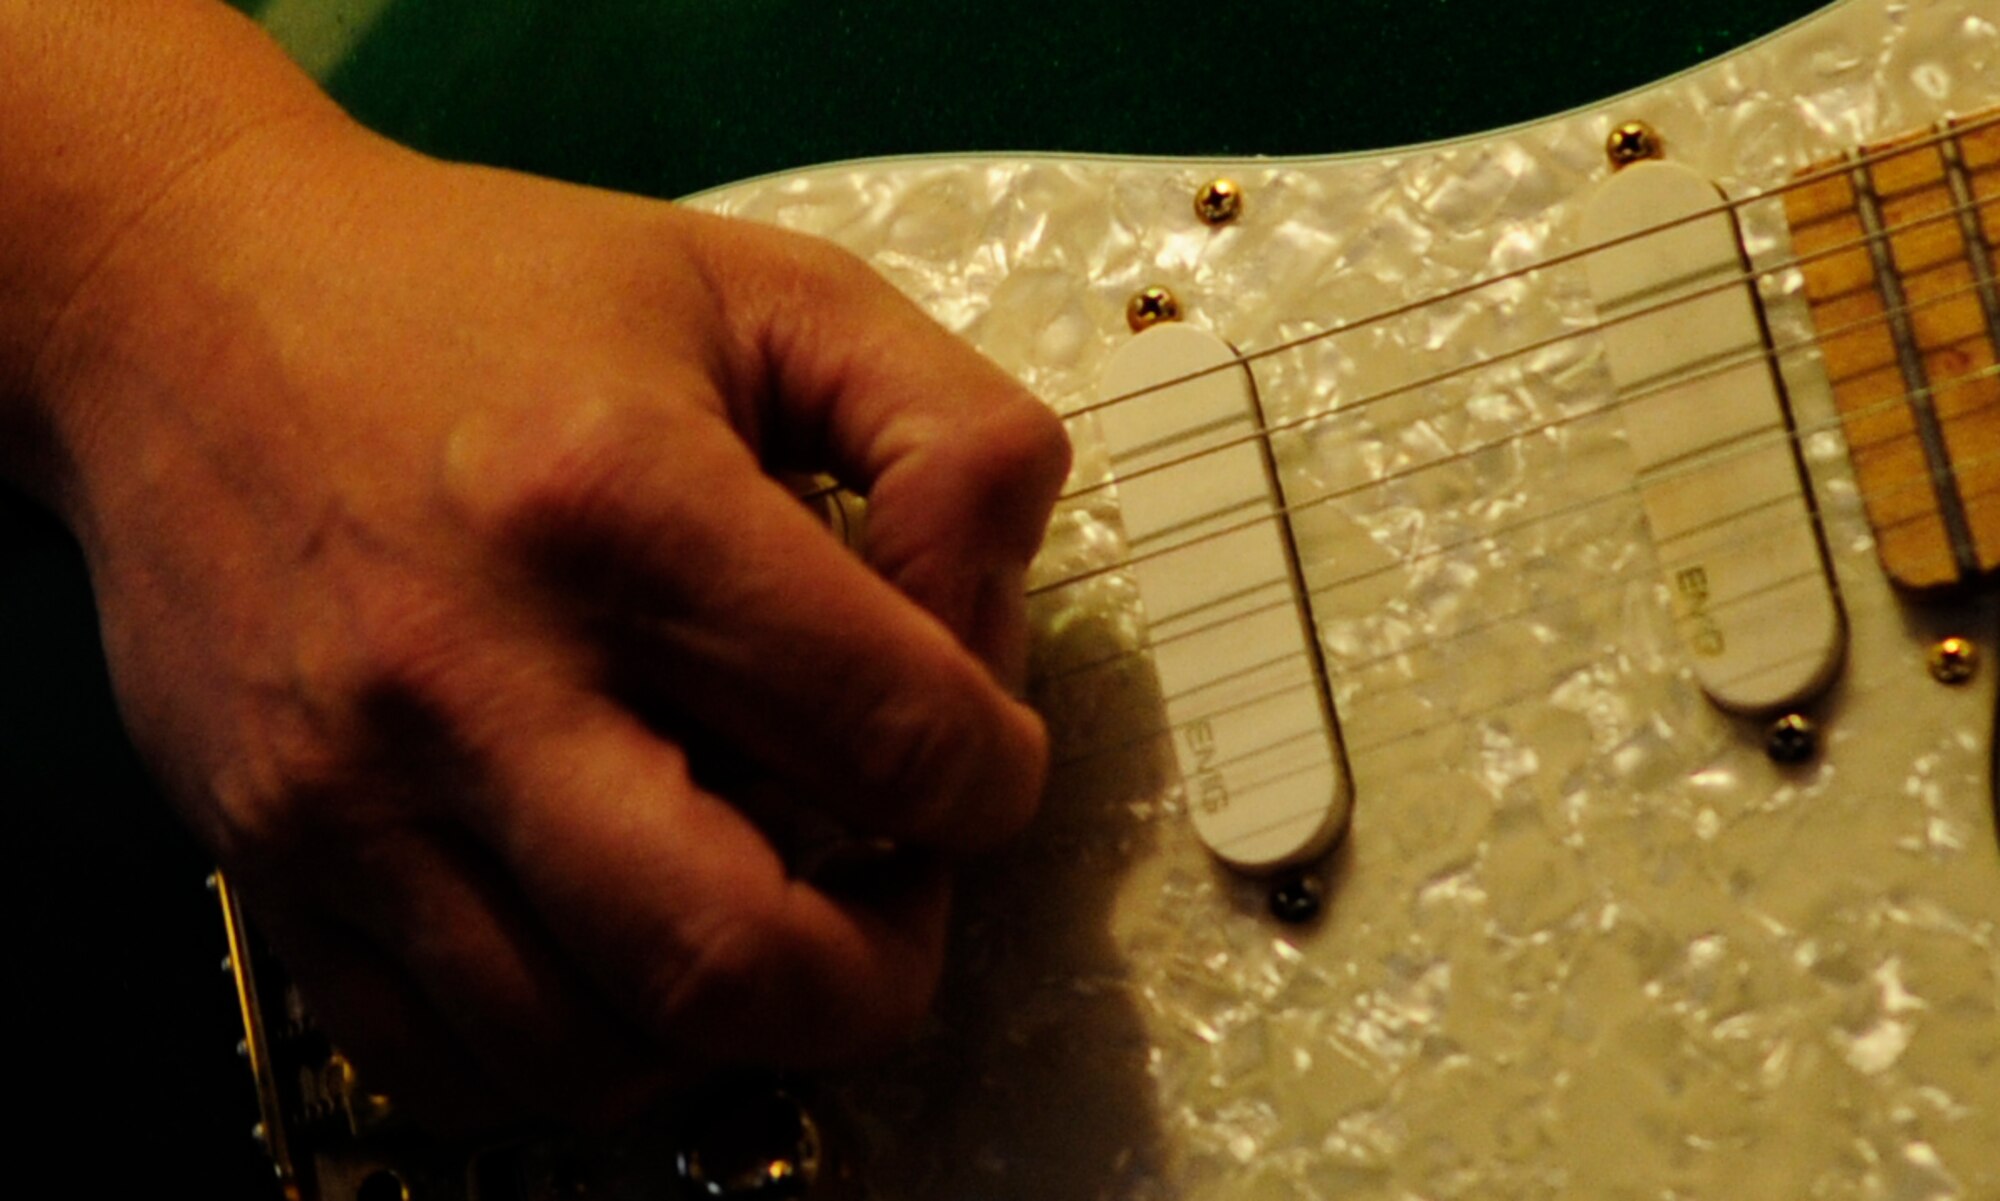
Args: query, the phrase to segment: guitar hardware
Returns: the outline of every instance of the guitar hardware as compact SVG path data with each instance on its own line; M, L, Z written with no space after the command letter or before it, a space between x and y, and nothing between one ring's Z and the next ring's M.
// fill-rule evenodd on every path
M1182 320L1182 309L1179 301L1169 289L1158 285L1146 287L1132 296L1126 306L1126 323L1134 334L1164 323L1175 322Z
M1929 672L1937 681L1950 685L1958 685L1969 681L1975 674L1978 662L1978 647L1970 640L1956 635L1942 639L1934 645L1928 657Z
M2000 546L1999 384L1975 261L1968 280L1927 280L1906 249L1991 253L2000 196L2000 123L1978 115L1885 146L1884 135L2000 103L1989 0L1851 0L1712 69L1528 127L1388 155L1294 162L989 159L846 164L694 197L698 207L834 235L1045 395L1070 422L1080 472L1035 570L1036 702L1049 717L1055 760L1041 826L964 889L952 973L926 1032L890 1063L749 1092L732 1147L707 1126L740 1106L711 1095L600 1142L554 1134L440 1159L393 1120L352 1126L293 1082L332 1081L325 1047L298 1033L280 968L255 953L272 1040L246 1048L274 1090L273 1153L294 1150L311 1201L572 1201L587 1196L796 1197L930 1197L1913 1196L1958 1201L2000 1196L2000 1030L1993 734ZM1231 808L1253 748L1224 723L1280 693L1212 696L1283 666L1299 737L1255 784L1310 776L1318 826L1271 849L1217 851L1202 807ZM1584 214L1592 189L1683 191L1696 211L1627 219L1624 242L1694 247L1592 294L1602 252ZM1730 539L1685 562L1650 510L1661 487ZM1902 411L1917 391L1933 401L1957 496L1941 499ZM1758 690L1704 666L1743 646L1776 656ZM1736 311L1714 326L1690 320L1689 274ZM1770 506L1753 515L1736 465L1756 460ZM1204 452L1187 472L1145 474L1184 441ZM1909 388L1890 324L1907 316L1903 350L1929 381ZM1873 178L1874 236L1852 191L1857 170ZM1310 867L1342 829L1358 796L1338 868ZM1672 165L1657 130L1626 115L1673 113ZM1653 370L1618 343L1639 331L1665 361ZM1937 513L1950 501L1966 511L1957 555ZM1202 288L1195 322L1172 291L1149 277ZM1213 494L1235 490L1243 519L1214 521ZM1226 554L1241 529L1262 529L1254 556ZM1912 284L1899 301L1878 298L1884 270ZM1704 397L1649 427L1647 406Z
M1664 157L1664 143L1657 131L1648 123L1641 121L1628 121L1615 126L1606 138L1606 155L1615 170L1643 161L1658 159Z
M1181 778L1184 804L1201 841L1221 860L1244 873L1264 874L1306 863L1327 849L1345 827L1352 790L1319 640L1312 594L1303 575L1279 469L1252 374L1221 337L1186 323L1162 323L1125 343L1106 365L1099 389L1108 398L1145 394L1144 405L1111 404L1097 414L1116 484L1130 571L1137 585Z
M1817 753L1819 742L1818 726L1809 718L1797 712L1782 716L1772 722L1767 731L1765 743L1766 753L1772 762L1785 766L1797 766L1810 761Z
M1728 711L1756 714L1805 703L1831 683L1845 653L1844 621L1794 437L1795 422L1774 365L1735 219L1715 209L1723 195L1708 179L1684 166L1654 161L1628 165L1614 174L1590 200L1582 223L1584 244L1604 247L1585 262L1608 363L1637 469L1637 486L1652 542L1696 676L1710 700Z
M1228 178L1219 177L1206 183L1197 191L1194 206L1197 217L1206 225L1217 226L1228 224L1238 219L1243 211L1244 201L1242 190L1236 182Z
M674 1161L678 1178L698 1196L726 1201L792 1201L813 1194L825 1173L826 1156L822 1134L811 1113L792 1091L777 1086L736 1086L704 1100L702 1118L692 1124Z
M1310 923L1322 913L1325 890L1317 878L1302 873L1285 877L1272 888L1269 899L1269 908L1273 917L1286 924L1299 925Z
M355 1191L355 1201L413 1201L413 1194L405 1181L394 1171L380 1168L363 1179Z

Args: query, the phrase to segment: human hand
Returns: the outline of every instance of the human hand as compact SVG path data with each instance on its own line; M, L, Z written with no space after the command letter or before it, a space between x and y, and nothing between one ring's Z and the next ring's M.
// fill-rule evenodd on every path
M188 171L120 235L53 328L37 376L59 451L49 490L87 549L123 716L174 802L212 849L322 1016L369 1078L421 1113L461 1122L527 1112L599 1120L718 1064L812 1065L866 1053L908 1029L925 1007L940 967L947 892L940 857L1002 839L1030 816L1046 751L1038 719L1008 695L1025 659L1022 581L1068 461L1060 427L1044 408L845 255L819 243L664 205L424 159L325 118L260 128ZM760 824L797 809L905 848L853 889L793 877ZM771 473L824 470L870 497L867 562L845 551Z

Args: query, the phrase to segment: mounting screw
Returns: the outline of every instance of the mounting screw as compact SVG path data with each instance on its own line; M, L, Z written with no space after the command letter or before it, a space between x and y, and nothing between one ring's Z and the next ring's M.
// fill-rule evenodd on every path
M1656 130L1645 122L1634 121L1621 124L1613 129L1606 141L1606 154L1614 168L1622 168L1637 162L1663 157L1664 149L1662 140Z
M1818 729L1810 719L1794 712L1774 720L1767 733L1766 744L1767 754L1772 761L1785 765L1797 765L1808 761L1815 755L1818 745Z
M1220 226L1235 221L1242 213L1244 201L1242 190L1235 181L1225 178L1217 178L1206 183L1197 191L1194 201L1195 214L1205 225Z
M1269 909L1274 917L1289 924L1305 924L1318 917L1323 907L1323 890L1315 878L1301 874L1288 877L1278 882L1272 889L1269 900Z
M411 1201L412 1194L407 1184L397 1173L387 1168L378 1168L362 1180L355 1193L355 1201Z
M1169 289L1158 286L1149 286L1132 296L1127 305L1126 318L1130 328L1135 334L1156 325L1180 320L1182 315L1179 301Z
M209 872L204 879L204 888L211 893L215 893L219 889L220 883L218 872Z
M233 974L235 970L235 966L233 958L228 955L223 955L219 961L219 971L225 975L229 975Z
M250 1131L250 1136L253 1141L260 1145L266 1144L268 1137L267 1131L264 1123L260 1121L253 1124Z
M818 1125L804 1105L784 1087L723 1087L717 1095L708 1098L676 1158L676 1170L683 1184L696 1195L728 1201L793 1201L808 1194L820 1175L825 1159Z
M1950 685L1961 684L1971 679L1976 672L1978 661L1978 647L1970 639L1953 636L1940 640L1932 649L1929 656L1929 669L1935 680Z

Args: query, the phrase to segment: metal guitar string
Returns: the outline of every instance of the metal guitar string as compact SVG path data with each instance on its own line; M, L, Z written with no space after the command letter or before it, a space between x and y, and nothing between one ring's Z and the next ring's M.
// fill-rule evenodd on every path
M1497 542L1531 527L1576 516L1637 494L1636 482L1486 533L1445 543L1334 580L1307 592L1313 602L1372 578L1474 545ZM1380 664L1418 652L1439 652L1453 644L1528 616L1646 580L1651 568L1647 567L1530 604L1454 631L1451 635L1327 668L1329 679L1349 678ZM1908 401L1908 394L1889 397L1847 415L1797 430L1766 431L1711 448L1660 474L1664 479L1700 470L1767 446L1774 437L1792 441L1842 426L1848 420L1883 413ZM1091 571L1090 575L1109 574L1137 560L1177 552L1211 538L1223 536L1343 496L1367 491L1394 478L1405 478L1461 461L1470 454L1502 446L1504 441L1421 464L1385 478L1286 507L1269 514ZM1214 630L1220 623L1210 622L1057 672L1044 678L1052 682L1144 656L1156 647ZM1172 731L1164 726L1066 757L1054 766L1068 766L1103 753L1145 743ZM1934 384L1926 391L1935 396L2000 376L2000 365L1991 365ZM1927 476L1857 492L1857 501L1930 485ZM1294 653L1246 668L1192 690L1162 699L1171 700L1298 656ZM1746 529L1736 541L1747 540L1784 527L1779 519L1770 519ZM1288 597L1236 613L1231 620L1287 607L1297 602ZM1751 593L1725 601L1725 607L1795 581L1796 576L1770 582ZM1956 465L1954 471L1968 472L2000 460L2000 455L1986 455ZM2000 407L2000 402L1985 401L1960 412L1959 417L1981 415ZM1261 695L1201 715L1213 718L1259 702ZM1875 324L1887 318L1873 318L1854 322L1829 332L1829 337ZM1810 506L1807 516L1823 539L1827 533L1819 506ZM1071 585L1084 577L1080 575L1035 591L1031 595ZM1577 417L1602 416L1615 406L1601 406ZM1350 750L1356 754L1379 748L1361 745ZM1722 364L1709 372L1730 370L1732 364ZM1952 296L1935 297L1931 303L1941 303ZM1966 497L1984 496L1990 488ZM1550 678L1570 674L1567 668Z
M1072 500L1128 481L1174 468L1236 447L1268 440L1275 435L1362 413L1378 404L1474 374L1490 367L1592 336L1612 327L1662 313L1694 300L1739 288L1778 271L1867 247L1877 235L1865 236L1738 274L1719 282L1582 327L1522 344L1497 354L1368 394L1331 412L1305 415L1260 427L1257 431L1086 485L1064 492L1059 500ZM1248 362L1249 355L1094 404L1065 417L1080 416ZM1965 207L1956 206L1882 231L1885 238L1944 221L1952 221L2000 201L2000 195ZM1731 369L1760 357L1776 360L1797 347L1774 347L1731 363ZM1844 330L1820 334L1810 345L1829 340ZM1884 320L1909 310L1897 307L1884 314ZM1677 382L1687 382L1702 375L1677 376ZM1981 291L1979 283L1957 293ZM1287 345L1305 344L1306 338Z
M1636 494L1636 484L1585 499L1487 533L1440 544L1375 567L1348 574L1307 592L1314 601L1375 577L1479 544L1495 543L1530 527L1577 516ZM1346 664L1329 674L1349 674L1417 650L1435 649L1556 604L1589 596L1644 577L1619 577L1546 600L1461 629L1449 637ZM1215 630L1222 623L1216 622L1186 630L1049 674L1050 682L1104 668L1143 655L1157 647ZM1768 436L1758 434L1755 446L1746 438L1677 464L1664 478L1690 473L1768 444ZM1939 382L1929 390L1934 396L2000 376L2000 363ZM1855 500L1877 498L1929 485L1927 475L1855 493ZM1904 402L1907 397L1893 396L1851 414L1854 418L1874 415ZM1296 603L1289 597L1237 613L1230 620L1283 608ZM1965 472L1994 463L2000 454L1980 456L1958 465L1956 470ZM1988 400L1961 411L1960 416L1981 415L2000 408L2000 402ZM1745 531L1745 539L1785 527L1775 520ZM1791 582L1789 578L1771 583L1724 604L1738 603L1759 593ZM1799 437L1838 427L1838 420L1800 430ZM1825 535L1824 520L1817 506L1808 509L1811 522ZM1442 465L1442 461L1422 465L1410 474ZM1249 589L1245 593L1279 582L1275 579ZM1996 489L1986 488L1970 496L1984 496ZM1297 507L1311 506L1326 498L1316 498Z
M1520 268L1492 275L1362 317L1247 352L1238 352L1224 361L1070 409L1059 416L1067 422L1223 372L1470 296L1488 288L1581 260L1715 215L1732 215L1747 207L1921 149L1937 147L2000 122L2000 112L1796 177L1777 187L1749 193L1631 233L1565 251ZM1808 253L1796 254L1762 266L1754 266L1684 294L1516 347L1361 397L1329 413L1305 415L1262 428L1259 432L1122 475L1116 475L1064 492L1058 500L1070 500L1274 434L1361 412L1385 401L1475 373L1479 370L1602 332L1608 328L1664 312L1686 302L1753 284L1764 277L1859 249L1903 233L1960 218L2000 202L1999 195L1960 204ZM802 492L805 501L822 501L840 490L838 483ZM1777 348L1768 355L1777 358L1787 351Z
M1442 653L1446 648L1526 617L1650 581L1650 564L1642 564L1632 569L1459 628L1447 635L1326 668L1330 680L1344 679L1407 656ZM1344 577L1309 593L1315 599L1380 574L1477 543L1493 542L1520 529L1582 512L1619 498L1621 494L1596 497L1485 535L1441 545L1403 559ZM1053 680L1103 669L1144 655L1157 647L1216 627L1212 625L1141 643L1124 651L1044 677ZM1062 769L1107 754L1141 745L1171 734L1174 726L1162 725L1065 756L1051 766ZM1366 754L1477 715L1459 714L1440 722L1408 730L1386 740L1350 747L1350 754ZM1296 650L1161 699L1178 700L1236 678L1300 657ZM1929 485L1926 476L1856 493L1856 499L1885 496ZM1991 366L1941 384L1934 393L2000 376L2000 366ZM1804 578L1796 574L1767 583L1720 605L1723 609ZM1586 666L1588 661L1559 668L1538 680L1519 697L1536 695L1551 680L1559 680ZM1221 716L1255 704L1264 699L1260 694L1196 715L1205 718ZM2000 464L2000 452L1970 459L1960 470ZM1294 604L1288 598L1242 612L1245 617ZM1989 401L1964 411L1967 415L2000 411L2000 402ZM1785 527L1773 519L1745 533L1747 537ZM1816 506L1809 511L1813 524L1825 533L1822 516ZM1379 690L1378 697L1393 696L1403 688ZM1996 485L1971 495L1982 496L2000 490ZM1238 759L1219 760L1216 766L1228 766Z
M1932 148L2000 123L2000 111L1902 143L1795 176L1777 187L1754 190L1665 222L1553 255L1523 267L1491 275L1358 318L1237 355L1231 359L1079 407L1061 415L1069 420L1241 366L1466 297L1493 286L1580 261L1593 255L1716 216L1733 215L1743 208L1864 169L1917 150ZM1782 270L1823 256L1816 253L1745 273L1716 286L1720 288L1749 283L1773 270ZM1881 231L1884 238L1932 220L1928 218ZM1614 322L1604 322L1567 333L1561 337L1593 333ZM1865 237L1827 253L1868 245L1874 238ZM1481 366L1506 358L1506 354L1479 362ZM1695 291L1679 299L1692 299L1705 293ZM1972 207L1979 208L1990 201L1980 200Z
M1767 359L1776 362L1847 334L1878 326L1915 311L1947 303L1979 290L1974 284L1873 316L1821 330L1787 344L1765 347L1712 364L1705 369L1644 389L1616 396L1608 402L1510 433L1505 437L1418 464L1342 489L1338 489L1174 544L1127 556L1120 562L1095 567L1036 588L1029 595L1044 594L1129 567L1130 563L1179 552L1208 539L1221 537L1269 521L1285 520L1295 512L1327 502L1365 493L1455 463L1585 419L1613 414L1625 404L1704 378L1732 371L1750 362ZM1527 528L1574 516L1635 494L1636 483L1490 532L1450 542L1336 579L1308 592L1313 601L1392 570L1406 570L1415 563L1475 544L1496 542ZM1792 442L1903 406L1911 398L1909 393L1889 397L1813 426L1771 428L1707 449L1664 474L1668 477L1705 469L1730 458L1764 448L1775 438ZM1635 573L1558 596L1459 630L1448 637L1329 669L1330 677L1344 678L1415 650L1436 650L1535 612L1574 602L1592 594L1627 586L1642 577ZM1144 654L1162 644L1213 630L1217 623L1211 622L1055 673L1050 681L1095 670ZM1163 728L1065 758L1055 766L1067 766L1100 753L1148 741L1170 732ZM1925 391L1934 396L1993 377L1996 368L1990 367L1930 385ZM1445 377L1440 376L1375 394L1339 411L1346 412L1396 393L1414 392ZM1863 495L1857 499L1928 484L1928 478L1898 483ZM1250 609L1236 616L1253 615L1296 603L1288 597ZM1213 453L1215 448L1182 457L1146 470L1183 465ZM1894 233L1914 225L1952 219L1957 209L1899 227ZM1824 537L1823 519L1816 505L1809 510L1810 519ZM1835 246L1809 258L1844 252L1864 241ZM1215 716L1258 700L1254 697L1206 715ZM1262 437L1285 427L1272 427L1248 438L1234 440L1237 444ZM1988 402L1957 415L1968 416L1994 407ZM1266 663L1231 674L1230 678L1273 665ZM1957 464L1956 470L1969 471L1982 460ZM1755 527L1739 536L1748 539L1766 531ZM1069 494L1073 497L1105 486L1100 484ZM1748 274L1745 278L1783 268L1779 265ZM1655 308L1665 308L1691 298L1682 297ZM1248 592L1280 582L1273 580L1243 591ZM1564 341L1571 335L1566 334L1546 342ZM1447 375L1463 374L1469 368L1460 368ZM1740 286L1740 281L1731 281L1722 287ZM1470 365L1478 369L1496 360ZM1318 414L1313 421L1337 414ZM1793 582L1786 579L1766 588ZM1355 753L1376 748L1356 747ZM1507 355L1524 353L1518 348Z
M1594 508L1625 498L1636 491L1636 484L1611 492L1604 492L1565 504L1506 526L1502 526L1484 534L1474 534L1439 544L1387 562L1352 572L1316 588L1310 588L1306 594L1313 601L1358 583L1415 564L1427 558L1437 558L1482 542L1492 542L1534 526L1585 514ZM1054 683L1110 667L1128 659L1135 659L1159 647L1213 632L1221 627L1244 617L1253 617L1295 605L1290 595L1277 600L1242 611L1234 611L1231 617L1175 633L1160 639L1149 639L1137 647L1074 665L1049 673L1043 678L1050 683ZM1741 454L1747 454L1765 446L1774 438L1784 438L1785 434L1779 434L1774 430L1764 430L1739 439L1734 442L1724 442L1677 464L1667 472L1662 472L1655 478L1670 478L1722 462ZM1339 496L1348 496L1362 492L1381 482L1393 482L1399 478L1409 478L1430 470L1459 462L1471 454L1505 445L1503 441L1490 444L1434 460L1395 472L1379 480L1369 480L1364 484L1359 484L1327 496L1315 496L1310 500L1303 500L1283 510L1279 514L1287 514ZM1791 435L1799 440L1834 428L1838 428L1850 420L1883 414L1902 404L1908 400L1908 396L1886 396L1861 408L1855 408L1836 418L1801 428ZM1988 365L1930 386L1930 395L1942 394L2000 375L2000 364ZM1278 578L1271 578L1217 598L1177 616L1185 617L1206 609L1215 609L1256 592L1279 582ZM1923 486L1929 482L1927 475L1917 480L1901 480L1889 486L1856 492L1856 498L1870 498L1870 496L1881 496L1916 486ZM1976 414L1994 408L1994 402L1987 401L1967 409L1957 415ZM1133 561L1131 557L1122 562L1094 569L1094 574L1108 574ZM1058 588L1085 576L1073 576L1045 588L1036 588L1036 592ZM1721 364L1701 374L1714 374L1732 369L1732 364ZM1194 540L1159 550L1161 555L1194 544ZM1609 410L1611 406L1601 406L1581 416L1600 416ZM1873 323L1867 320L1851 323L1842 327L1843 332L1852 332L1853 326L1865 326ZM1960 464L1959 470L1970 470L1970 466L1977 466L1986 460L1986 455L1967 464ZM1244 528L1266 519L1266 515L1257 518L1251 518L1235 528ZM1812 519L1815 524L1820 524L1820 511L1817 506L1812 506ZM1993 488L1987 488L1967 495L1968 500L1974 496L1983 496ZM1351 667L1366 667L1387 658L1383 657L1374 661L1367 661ZM1572 592L1572 596L1580 596L1597 588L1587 588L1578 592ZM1482 623L1477 629L1487 629L1499 623ZM1753 536L1758 532L1764 532L1761 527L1751 532L1746 532L1746 536ZM1903 518L1891 524L1904 524L1911 518ZM1697 532L1709 526L1696 526L1689 532ZM1632 396L1632 398L1642 398L1642 396ZM1235 532L1233 528L1227 532Z
M1614 414L1625 406L1686 384L1719 375L1759 361L1778 362L1794 354L1814 349L1827 340L1887 324L1893 319L1978 292L1976 283L1821 331L1779 346L1766 347L1712 363L1707 368L1612 398L1600 404L1520 429L1502 437L1298 502L1273 507L1270 512L1193 536L1180 542L1132 554L1119 561L1084 569L1029 589L1028 596L1035 597L1223 537L1333 501L1351 498L1524 440L1593 418ZM1794 443L1812 434L1840 428L1854 417L1874 415L1908 402L1915 393L1906 391L1846 416L1805 429L1786 429L1782 437ZM1762 448L1769 431L1761 431L1706 450L1684 466L1708 466L1727 458L1721 451L1746 453ZM1173 460L1173 466L1187 466L1213 452L1206 451ZM1614 499L1635 490L1635 485L1594 498L1589 504ZM1295 422L1245 440L1256 440L1298 426ZM1371 394L1371 401L1409 390L1400 388ZM1351 409L1342 409L1314 420L1327 420ZM1932 394L1942 389L1935 385L1925 391ZM1964 383L1983 377L1976 372ZM1120 478L1129 479L1143 473L1135 472Z
M1457 643L1488 633L1537 613L1546 613L1582 600L1624 588L1635 582L1646 582L1652 575L1649 564L1641 564L1637 568L1602 578L1593 584L1551 596L1546 596L1532 605L1525 605L1519 609L1512 609L1495 617L1457 629L1442 639L1431 639L1405 647L1399 647L1394 651L1389 651L1333 667L1329 665L1327 674L1330 679L1348 679L1375 667L1414 655L1439 655ZM1123 738L1118 741L1069 755L1058 761L1054 767L1073 767L1091 759L1147 743L1171 734L1174 728L1164 725ZM1495 536L1480 536L1480 538L1467 538L1461 542L1455 542L1449 546L1437 546L1425 552L1384 566L1342 578L1324 588L1316 588L1312 594L1319 596L1342 586L1347 586L1371 574L1379 574L1407 564L1419 558L1441 554L1458 546L1465 546L1471 542L1490 542ZM1187 631L1181 635L1171 635L1159 641L1149 641L1131 649L1069 671L1059 675L1081 675L1087 671L1098 671L1129 659L1138 659L1156 647L1190 636L1195 631ZM1184 698L1234 678L1252 674L1275 665L1301 657L1297 650L1293 652L1248 668L1188 690L1184 693L1175 693L1164 698L1164 702ZM1429 733L1473 715L1457 715L1446 721L1425 727L1420 727L1379 743L1370 743L1349 749L1356 755L1375 751L1423 733ZM1755 590L1730 599L1726 605L1736 605L1775 588L1781 588L1802 577L1798 573L1764 584ZM1254 705L1277 693L1268 693L1249 698L1236 703L1201 713L1195 717L1218 717ZM1919 488L1929 481L1924 478L1914 478L1914 480L1902 480L1895 484L1860 494L1860 496L1883 496L1911 488ZM2000 452L1977 457L1967 466L1993 466L2000 463ZM1567 508L1556 514L1549 514L1543 518L1536 518L1536 522L1568 514L1572 514L1581 508L1602 502L1602 498ZM1573 665L1549 674L1545 679L1561 679L1567 675L1574 675L1583 665ZM1293 604L1289 597L1276 603L1247 613L1261 613ZM1978 378L1991 378L2000 372L2000 368L1987 368L1978 373ZM1379 692L1377 697L1392 697L1405 689L1385 689ZM2000 407L1988 402L1971 412L1986 412ZM1824 530L1818 509L1813 511L1811 516L1815 524ZM1764 528L1782 528L1778 522L1768 522ZM1986 488L1982 493L1982 497L1997 488ZM1521 695L1536 695L1533 688ZM1413 681L1405 687L1414 687L1421 681ZM1542 681L1536 681L1536 689L1542 688ZM1509 530L1500 530L1501 535Z

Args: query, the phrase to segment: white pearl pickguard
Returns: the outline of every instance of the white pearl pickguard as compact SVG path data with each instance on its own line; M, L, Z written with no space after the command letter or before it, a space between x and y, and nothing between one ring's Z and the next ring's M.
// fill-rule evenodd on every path
M1796 353L1781 364L1849 627L1847 662L1823 709L1820 758L1787 771L1765 759L1759 725L1714 709L1694 679L1647 536L1622 423L1601 405L1611 388L1581 267L1540 272L1255 364L1258 391L1274 424L1317 413L1273 443L1288 495L1344 493L1299 515L1295 529L1353 772L1352 828L1330 863L1326 915L1304 928L1274 922L1261 887L1217 868L1190 831L1149 665L1134 585L1118 571L1036 597L1038 701L1052 722L1057 768L1040 823L1023 845L967 869L953 970L934 1026L894 1064L824 1084L829 1130L873 1196L889 1201L1220 1199L1988 1199L2000 1197L2000 873L1990 777L1997 648L1994 598L1940 609L1907 609L1883 583L1815 358ZM1064 412L1088 404L1138 288L1168 286L1195 322L1249 351L1574 250L1581 207L1609 170L1601 147L1615 122L1644 118L1663 133L1670 156L1740 197L1851 147L2000 103L2000 11L1991 0L1854 1L1705 68L1592 109L1478 138L1366 157L1214 163L1065 158L925 159L843 165L727 187L690 203L820 234L847 246ZM1060 509L1034 583L1047 584L1123 554L1114 488ZM1778 346L1811 336L1775 200L1740 213ZM1967 686L1934 683L1923 656L1943 632L1976 637L1986 660ZM1568 330L1576 339L1374 405L1357 399ZM1195 220L1192 195L1217 174L1244 186L1243 219L1216 230ZM1105 450L1090 417L1072 422L1079 485L1105 478Z

